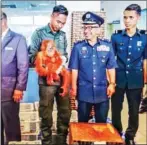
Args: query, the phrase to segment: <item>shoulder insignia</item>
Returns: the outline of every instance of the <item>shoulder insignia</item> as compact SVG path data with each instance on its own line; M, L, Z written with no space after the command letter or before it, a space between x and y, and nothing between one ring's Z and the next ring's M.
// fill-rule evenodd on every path
M140 30L138 31L142 34L147 34L147 30Z
M37 31L41 31L46 29L47 27L48 26L43 26L41 27L36 29Z
M102 38L101 40L105 42L110 43L111 41L110 40L106 38Z
M74 42L75 45L80 44L84 42L84 40L79 40Z
M120 33L122 33L122 30L115 30L115 34Z
M40 31L40 28L37 28L36 31Z
M61 30L60 31L61 34L65 34L65 32Z

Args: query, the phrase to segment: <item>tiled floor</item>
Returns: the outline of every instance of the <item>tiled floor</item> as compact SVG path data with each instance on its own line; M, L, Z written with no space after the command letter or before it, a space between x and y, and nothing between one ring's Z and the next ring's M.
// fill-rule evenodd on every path
M140 114L139 117L140 117L139 120L139 128L137 133L136 136L135 140L137 144L147 144L147 113L143 114ZM122 118L123 126L124 132L126 128L127 128L128 124L128 108L127 101L125 98L123 105ZM111 109L109 112L109 117L111 117Z
M147 114L140 114L139 125L139 127L135 140L137 144L147 144ZM122 119L124 131L125 131L126 127L127 129L128 119L128 109L127 100L125 99L123 104ZM97 142L94 144L105 144L105 142ZM110 109L108 117L111 118L111 110L112 109ZM77 112L75 110L73 115L76 116ZM34 141L30 144L35 144L35 141ZM56 119L56 114L53 114ZM22 144L22 142L19 143ZM111 105L111 103L109 104ZM111 108L111 106L109 107ZM74 117L73 119L75 119ZM17 144L19 144L18 142ZM14 145L16 145L15 143Z

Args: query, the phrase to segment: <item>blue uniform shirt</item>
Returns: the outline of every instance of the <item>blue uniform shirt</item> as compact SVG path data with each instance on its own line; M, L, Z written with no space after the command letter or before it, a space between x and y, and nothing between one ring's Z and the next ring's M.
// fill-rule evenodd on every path
M137 29L136 34L133 36L132 37L128 36L125 30L120 30L116 32L118 33L113 34L111 40L112 38L112 43L117 60L118 67L116 70L116 83L118 87L123 88L128 87L126 88L133 89L142 88L144 83L143 78L143 60L146 59L147 59L147 36L145 33L145 31L142 31Z
M116 63L111 43L105 40L99 40L93 47L85 40L84 40L74 44L74 46L72 50L70 59L69 64L69 68L78 70L78 95L78 99L82 101L93 103L99 103L108 100L108 97L106 91L107 87L106 68L109 69L116 68Z

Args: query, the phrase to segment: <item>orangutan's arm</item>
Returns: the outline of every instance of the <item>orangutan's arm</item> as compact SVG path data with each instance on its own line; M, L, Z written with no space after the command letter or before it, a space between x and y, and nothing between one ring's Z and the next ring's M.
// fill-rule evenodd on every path
M44 63L43 65L43 57L46 57L42 55L44 54L42 52L38 52L35 62L35 68L37 72L39 75L40 76L46 76L47 74L47 67Z
M59 94L62 96L68 95L67 94L69 90L70 80L70 73L67 69L63 68L61 72L61 76L63 77L63 82L61 88L63 89L63 93Z

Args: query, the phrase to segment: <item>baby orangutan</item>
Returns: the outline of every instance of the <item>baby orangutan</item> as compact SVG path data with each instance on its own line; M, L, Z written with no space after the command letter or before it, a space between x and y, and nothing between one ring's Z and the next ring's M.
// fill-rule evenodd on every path
M55 46L55 44L53 40L43 40L41 46L41 50L42 51L38 52L35 62L35 68L39 76L46 77L48 86L49 85L54 85L55 81L57 82L63 80L62 81L62 85L60 91L61 91L60 95L63 96L67 95L69 86L70 80L69 72L68 71L63 65L65 63L61 55L57 50ZM63 78L60 80L60 75Z

